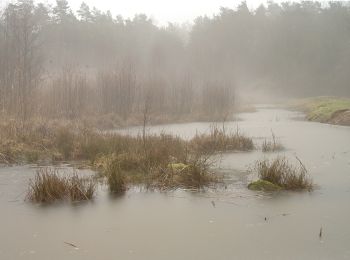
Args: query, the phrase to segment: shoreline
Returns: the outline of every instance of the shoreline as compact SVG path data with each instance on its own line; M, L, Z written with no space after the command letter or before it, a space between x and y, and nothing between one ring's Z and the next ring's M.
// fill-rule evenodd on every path
M294 100L287 105L287 108L303 112L307 121L323 123L328 124L346 126L350 126L350 98L334 97L325 97L315 97L303 99Z

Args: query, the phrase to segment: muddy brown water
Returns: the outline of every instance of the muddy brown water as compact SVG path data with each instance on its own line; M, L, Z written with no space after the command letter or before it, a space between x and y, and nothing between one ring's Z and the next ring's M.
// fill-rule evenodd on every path
M287 156L294 163L296 155L303 161L314 181L319 186L314 192L282 192L275 194L256 193L246 189L247 182L254 177L245 170L257 159L276 157L277 153L264 154L260 151L224 154L217 166L227 174L227 189L221 187L216 190L196 193L183 191L164 193L146 191L139 188L130 189L123 197L109 196L106 187L100 186L97 196L93 202L70 204L61 204L46 206L34 205L23 200L28 181L35 171L32 166L0 167L0 258L5 260L28 259L44 260L49 259L240 259L350 259L350 127L336 126L302 121L294 119L301 114L284 110L262 107L254 113L240 114L242 121L227 123L225 128L235 131L238 124L241 131L253 137L255 142L260 144L265 137L271 136L271 129L287 149L279 154ZM187 124L164 125L153 127L147 130L154 133L167 132L189 138L198 132L209 131L210 123L191 123ZM137 134L141 128L132 128L121 131L126 134ZM322 238L318 237L322 226Z

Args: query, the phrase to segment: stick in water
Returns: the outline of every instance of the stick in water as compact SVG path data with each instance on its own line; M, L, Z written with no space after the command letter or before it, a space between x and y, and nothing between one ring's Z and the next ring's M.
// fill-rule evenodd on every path
M71 243L67 242L64 241L64 243L75 248L75 249L79 249L77 246Z

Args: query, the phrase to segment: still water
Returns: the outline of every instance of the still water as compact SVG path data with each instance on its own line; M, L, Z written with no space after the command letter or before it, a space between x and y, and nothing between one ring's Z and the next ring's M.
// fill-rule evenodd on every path
M254 137L254 142L258 145L273 132L286 148L284 152L265 154L260 151L224 154L218 160L217 167L227 175L227 187L198 193L179 191L164 193L145 191L139 188L130 189L123 197L111 197L104 186L100 187L96 198L92 202L46 206L33 205L23 200L29 178L36 172L32 166L4 167L0 168L0 260L25 259L47 260L76 259L202 259L350 259L350 127L335 126L302 121L298 113L273 108L261 107L256 112L240 114L240 121L226 123L225 128L229 131L236 131L237 127L246 135ZM312 192L282 192L275 194L258 193L247 190L246 185L254 176L246 170L258 159L271 158L283 155L296 164L296 156L302 160L318 188ZM147 129L151 133L172 133L188 139L197 133L209 131L210 123L187 123L156 126ZM141 128L130 128L120 131L125 134L138 134ZM322 226L323 237L318 237ZM74 244L77 248L68 244Z

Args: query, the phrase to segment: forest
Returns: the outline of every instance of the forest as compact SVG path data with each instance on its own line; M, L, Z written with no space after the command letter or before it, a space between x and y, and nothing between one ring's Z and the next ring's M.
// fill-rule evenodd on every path
M26 120L33 117L67 119L103 116L118 121L140 122L145 114L177 120L189 118L197 120L223 120L242 103L239 97L253 93L269 93L294 97L324 95L348 95L350 76L350 5L346 2L331 2L324 4L317 2L285 3L279 4L272 2L250 11L244 1L236 8L221 8L217 15L197 17L189 26L170 23L166 26L158 26L146 15L140 13L130 20L119 16L113 16L110 11L103 12L82 2L79 10L72 10L66 0L57 0L54 6L29 0L19 0L4 6L0 12L0 114Z

